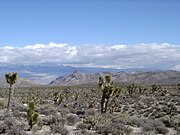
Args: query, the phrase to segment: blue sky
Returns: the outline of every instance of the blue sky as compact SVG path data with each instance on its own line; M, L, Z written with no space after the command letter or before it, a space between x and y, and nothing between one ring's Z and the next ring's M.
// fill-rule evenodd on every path
M180 0L0 0L0 63L32 64L51 63L63 64L65 65L79 67L85 67L124 68L144 68L170 70L168 69L180 70Z
M180 0L13 0L0 0L0 46L10 45L16 47L20 47L39 43L43 44L47 44L50 42L63 43L67 43L71 45L104 45L127 44L150 43L158 43L180 44Z

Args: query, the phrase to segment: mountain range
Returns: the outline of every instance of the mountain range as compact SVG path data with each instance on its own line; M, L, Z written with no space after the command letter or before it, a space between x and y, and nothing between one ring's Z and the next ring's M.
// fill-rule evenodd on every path
M67 66L60 64L49 63L43 64L2 64L1 62L0 67L0 77L3 78L5 73L17 72L19 77L22 78L26 78L30 80L32 80L38 83L44 84L48 84L49 83L53 80L60 76L68 75L74 72L75 71L79 71L83 73L89 73L106 72L110 72L115 73L121 71L129 72L136 71L147 71L147 69L138 69L132 68L122 69L106 68L88 67L79 67Z
M156 71L138 72L134 72L130 73L126 72L118 72L114 73L110 72L90 73L84 73L77 71L74 72L74 73L64 76L60 76L50 83L52 85L66 85L64 86L71 85L77 85L89 83L98 83L98 77L101 76L110 75L112 79L113 82L120 83L132 83L149 85L156 84L176 84L180 83L180 72L178 71L168 70L170 71Z
M29 86L39 84L61 85L76 85L90 83L97 83L98 81L98 77L100 76L104 76L108 74L111 75L113 82L132 83L152 84L156 83L167 84L171 84L180 83L180 72L178 71L171 70L167 71L162 71L154 69L133 68L123 69L106 68L86 67L77 67L67 66L60 64L49 63L43 64L20 64L22 65L14 64L2 64L1 62L0 67L0 85L2 86L7 85L5 81L6 80L1 79L4 78L4 74L7 73L17 72L19 77L20 78L18 83L17 84L21 86Z

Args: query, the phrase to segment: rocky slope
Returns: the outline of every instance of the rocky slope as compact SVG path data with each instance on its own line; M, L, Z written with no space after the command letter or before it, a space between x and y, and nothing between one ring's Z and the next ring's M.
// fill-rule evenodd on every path
M155 84L175 84L180 83L180 72L171 70L169 71L158 71L140 72L128 73L124 72L110 73L110 72L92 73L82 73L78 71L76 71L73 73L69 75L65 76L60 76L50 83L52 85L76 85L90 83L96 83L98 82L98 78L101 74L101 76L109 75L111 76L113 81L116 82L129 83L133 83L150 84L148 85Z

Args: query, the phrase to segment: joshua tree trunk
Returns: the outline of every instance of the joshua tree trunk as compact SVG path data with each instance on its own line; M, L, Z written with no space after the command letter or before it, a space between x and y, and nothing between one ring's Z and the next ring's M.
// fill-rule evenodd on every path
M108 105L109 100L109 96L108 98L106 94L104 90L103 95L101 101L101 113L106 113Z
M106 95L105 91L103 91L103 95L101 101L101 113L105 113L105 109L104 111L105 105L105 93Z
M13 88L11 83L10 85L8 98L7 111L7 116L10 116L11 104L12 99L13 95Z
M104 111L106 113L108 105L109 100L110 99L106 98Z

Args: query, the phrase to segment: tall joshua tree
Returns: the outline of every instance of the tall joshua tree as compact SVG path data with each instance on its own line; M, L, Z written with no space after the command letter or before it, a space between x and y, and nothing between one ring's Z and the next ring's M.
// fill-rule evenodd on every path
M5 74L5 76L7 83L9 83L10 86L9 89L8 101L7 108L7 114L9 117L10 113L11 107L11 102L13 95L13 84L15 84L16 83L18 79L18 75L17 72L13 72L12 74L8 73Z
M114 89L113 82L111 82L111 76L107 75L105 77L105 82L104 82L102 77L100 75L99 80L99 87L102 91L103 92L101 102L101 113L105 113L107 110L108 104L110 97L114 96L119 97L121 93L121 89L117 87L118 88Z

